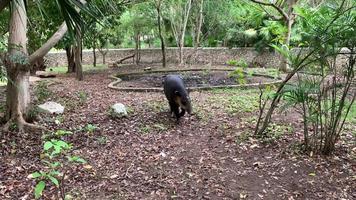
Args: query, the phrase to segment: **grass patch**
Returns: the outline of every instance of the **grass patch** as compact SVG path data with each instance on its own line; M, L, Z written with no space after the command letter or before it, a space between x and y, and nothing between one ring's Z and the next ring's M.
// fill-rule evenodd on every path
M252 112L257 110L259 105L258 101L259 99L259 91L255 89L246 90L236 89L218 89L211 92L215 95L212 97L210 97L210 101L214 103L218 103L220 107L224 109L227 113L232 114L248 112Z
M281 73L277 68L247 68L247 73L253 75L255 73L271 76L275 78L276 79L280 77Z
M153 111L154 112L163 112L168 111L166 107L166 105L167 103L163 101L149 101L151 102L147 102L145 105L148 109Z
M148 125L150 124L148 124L140 126L139 129L142 134L149 134L153 132L157 133L161 133L167 130L168 130L168 128L165 124L159 123L155 123L155 124Z
M83 69L84 73L86 71L98 71L108 69L108 66L103 64L97 64L97 66L95 67L92 65L83 65ZM66 66L59 66L55 67L48 67L47 66L46 71L51 71L56 73L63 74L67 72L68 67Z

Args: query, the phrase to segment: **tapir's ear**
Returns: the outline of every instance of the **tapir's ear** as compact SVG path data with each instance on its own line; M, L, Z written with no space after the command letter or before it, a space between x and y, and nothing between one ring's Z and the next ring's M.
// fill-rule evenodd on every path
M176 90L174 93L176 94L174 95L181 96L179 92L179 91Z

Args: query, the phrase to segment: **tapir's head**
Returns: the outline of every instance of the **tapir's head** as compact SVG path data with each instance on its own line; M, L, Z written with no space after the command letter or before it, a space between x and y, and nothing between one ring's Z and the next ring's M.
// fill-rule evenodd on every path
M192 107L190 98L187 92L185 92L175 91L175 100L178 105L185 110L190 114L192 113Z

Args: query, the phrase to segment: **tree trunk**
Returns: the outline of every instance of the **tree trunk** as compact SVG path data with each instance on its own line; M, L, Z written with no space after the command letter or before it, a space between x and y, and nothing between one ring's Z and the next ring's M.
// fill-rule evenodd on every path
M106 55L108 51L108 49L104 50L101 48L98 49L102 56L102 63L105 64L106 62Z
M29 77L29 64L25 62L28 61L28 55L26 46L27 38L26 34L27 30L27 17L24 0L19 0L17 1L12 1L12 9L10 21L8 48L9 56L5 64L6 66L8 82L7 86L6 109L6 114L5 118L7 122L4 127L4 130L7 131L14 122L16 124L18 129L22 132L28 126L32 126L25 121L25 117L27 113L30 102ZM10 58L15 57L21 57L21 61L17 60L13 60Z
M96 61L97 63L96 58L96 46L94 41L93 43L93 66L96 67Z
M68 67L67 73L74 73L76 71L76 67L74 57L74 50L73 46L69 46L65 48L67 57Z
M139 59L140 61L139 56L139 39L140 41L139 36L140 38L139 33L136 33L135 38L135 62L137 66L139 63Z
M180 29L179 46L179 63L180 65L184 65L183 51L185 38L185 34L188 20L190 13L191 8L192 0L188 0L188 1L184 10L183 22L182 29L181 31Z
M166 59L165 44L162 32L161 21L161 9L160 11L161 5L161 0L159 0L157 4L156 3L157 16L158 14L157 18L158 24L159 36L161 43L162 59L162 67L166 68Z
M80 81L84 80L83 79L83 72L81 58L82 48L81 39L81 38L78 34L77 38L74 55L75 64L76 68L76 79Z
M200 4L199 17L197 21L196 31L195 35L196 37L195 36L194 48L196 52L197 49L200 45L200 41L201 29L203 21L203 8L204 0L200 0Z

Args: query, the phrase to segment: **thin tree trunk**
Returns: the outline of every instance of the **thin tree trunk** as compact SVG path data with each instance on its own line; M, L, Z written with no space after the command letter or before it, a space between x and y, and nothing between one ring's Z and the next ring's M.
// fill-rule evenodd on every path
M67 73L73 73L77 70L74 69L76 69L74 57L74 50L73 46L69 46L65 48L67 57L67 61L68 65Z
M204 0L201 0L200 3L199 17L197 21L196 31L195 35L196 37L195 36L194 48L196 52L197 48L201 45L200 44L201 28L203 23L203 8Z
M98 49L102 56L102 63L105 64L106 64L106 55L108 51L108 49L104 50L101 48Z
M94 41L93 43L93 66L96 67L96 61L97 63L96 58L97 60L96 55L96 45Z
M158 0L157 5L156 3L157 16L158 28L159 32L159 36L161 43L162 59L162 67L166 68L166 59L165 44L162 32L161 21L161 0Z
M78 34L75 49L74 55L75 59L74 57L76 68L76 79L80 81L84 80L83 79L83 72L81 58L82 48L81 37L78 32Z
M137 66L140 62L139 47L140 44L139 43L140 38L140 34L138 33L136 33L135 38L135 56L136 64Z
M182 30L180 30L179 45L179 61L180 65L184 65L183 51L185 38L185 34L188 20L190 13L191 8L192 0L188 0L188 1L184 10L184 12Z

